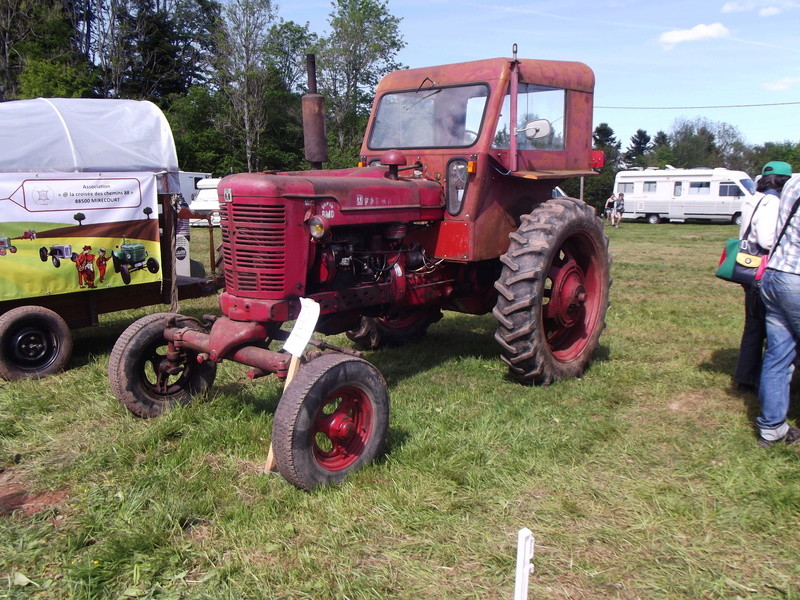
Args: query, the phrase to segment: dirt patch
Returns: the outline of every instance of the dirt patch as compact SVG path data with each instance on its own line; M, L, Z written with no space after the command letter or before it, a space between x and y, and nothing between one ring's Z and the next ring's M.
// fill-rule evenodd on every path
M68 498L69 489L38 493L32 493L21 476L10 470L5 470L0 473L0 516L8 516L14 513L20 513L25 516L30 516L62 504Z

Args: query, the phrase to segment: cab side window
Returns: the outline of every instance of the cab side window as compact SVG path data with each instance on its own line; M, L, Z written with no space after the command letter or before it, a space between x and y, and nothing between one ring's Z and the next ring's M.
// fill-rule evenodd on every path
M520 83L518 87L517 106L517 122L512 129L510 122L510 94L506 93L492 146L493 148L506 149L510 147L511 135L517 135L517 147L521 150L565 150L565 105L566 97L565 90L537 85ZM535 137L530 129L526 130L526 125L536 120L545 120L549 122L551 130L547 136Z

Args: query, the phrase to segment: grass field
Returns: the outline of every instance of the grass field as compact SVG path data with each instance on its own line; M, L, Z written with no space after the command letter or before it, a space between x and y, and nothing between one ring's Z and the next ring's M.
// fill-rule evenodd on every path
M800 599L800 453L788 447L758 448L753 428L757 397L734 390L731 381L743 319L742 289L712 277L725 238L737 234L734 226L626 223L608 231L613 259L612 305L594 362L582 378L543 388L522 387L507 379L495 347L493 318L448 314L420 343L366 355L386 376L392 400L391 428L386 458L356 474L342 486L306 494L274 475L261 474L280 386L270 379L247 381L244 366L222 364L213 390L195 402L152 421L132 417L111 394L105 373L110 347L125 327L145 311L105 315L101 327L79 331L69 371L54 378L0 384L0 495L19 493L21 510L0 517L0 598L102 598L497 599L513 597L516 530L528 526L536 537L535 573L530 578L530 599ZM182 303L183 313L215 312L214 298Z

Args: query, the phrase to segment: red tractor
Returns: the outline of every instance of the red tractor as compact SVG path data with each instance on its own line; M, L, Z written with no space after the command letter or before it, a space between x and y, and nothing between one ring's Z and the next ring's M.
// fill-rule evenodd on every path
M583 374L603 329L610 287L608 241L593 208L576 199L553 196L553 188L568 178L592 175L597 162L591 144L594 75L581 63L496 58L460 64L397 71L386 76L379 85L361 151L361 165L352 169L228 175L219 183L225 289L219 300L223 316L202 321L177 314L150 315L132 324L119 339L110 357L109 374L114 393L135 415L156 416L170 405L187 401L213 384L217 362L227 359L251 366L250 375L287 377L291 356L279 347L289 334L280 326L299 317L301 297L313 299L321 306L316 332L346 335L367 350L420 338L445 309L478 315L492 311L499 322L495 336L511 376L524 384L542 385ZM271 441L279 472L304 490L338 481L380 453L388 425L389 400L385 382L377 369L354 352L311 340L316 349L306 354L297 374L285 388L275 416ZM313 147L307 132L307 158L314 164L324 160ZM322 114L312 93L304 112Z

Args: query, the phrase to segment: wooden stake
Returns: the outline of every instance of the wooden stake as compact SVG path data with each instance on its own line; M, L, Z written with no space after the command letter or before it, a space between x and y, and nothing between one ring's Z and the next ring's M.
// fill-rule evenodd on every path
M300 363L299 357L292 355L284 386L284 391L290 383L299 369ZM267 459L263 471L265 473L277 472L277 464L274 455L272 443L270 442Z

